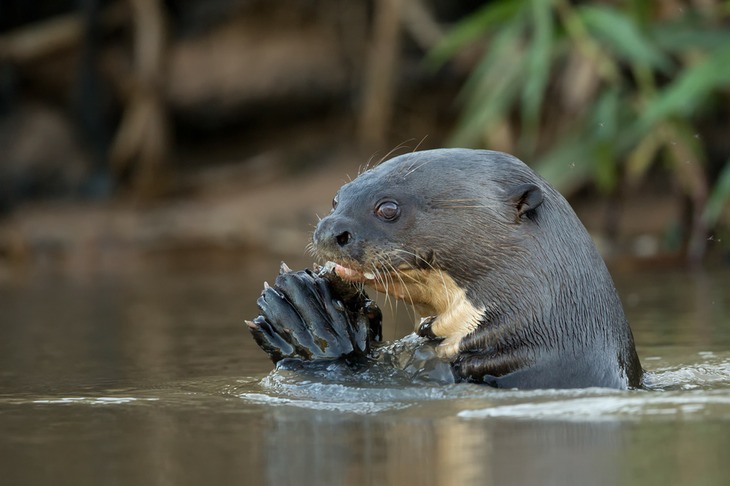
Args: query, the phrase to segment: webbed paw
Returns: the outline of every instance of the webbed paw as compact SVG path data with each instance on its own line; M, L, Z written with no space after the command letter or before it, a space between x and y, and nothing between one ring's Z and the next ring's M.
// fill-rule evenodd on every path
M365 357L369 351L369 341L381 339L381 314L377 306L362 292L351 286L344 286L333 273L323 270L319 273L308 270L293 272L282 263L281 271L273 286L266 285L257 303L261 314L253 320L246 322L256 342L275 363L286 358L310 361L345 357L354 359Z

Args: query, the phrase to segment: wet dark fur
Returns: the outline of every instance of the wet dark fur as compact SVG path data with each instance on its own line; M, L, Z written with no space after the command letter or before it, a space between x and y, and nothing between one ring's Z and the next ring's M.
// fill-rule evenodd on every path
M455 377L462 380L487 383L496 387L555 388L600 386L618 388L639 387L642 373L631 333L613 282L589 235L565 199L546 182L516 158L499 152L458 149L445 149L404 154L367 171L339 191L337 209L321 221L314 238L314 250L323 258L365 266L373 262L393 268L399 265L432 269L449 275L465 291L471 305L486 308L477 329L462 339L451 363ZM401 214L397 221L386 222L373 215L377 203L390 197L400 203ZM347 231L352 236L345 246L337 243L335 238ZM526 198L535 198L530 207Z

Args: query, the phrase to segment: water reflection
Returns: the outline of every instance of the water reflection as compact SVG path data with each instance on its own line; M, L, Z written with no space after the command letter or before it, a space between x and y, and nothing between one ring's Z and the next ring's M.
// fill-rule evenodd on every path
M453 417L436 420L403 416L362 419L307 410L275 409L269 415L272 422L266 442L266 475L270 484L293 484L299 478L312 478L312 484L351 484L345 478L358 478L369 484L387 483L436 485L471 484L620 484L622 453L626 446L625 429L616 423L545 423L539 424L498 421L464 421Z
M578 394L505 393L497 395L482 387L337 389L273 375L263 382L272 367L247 334L242 319L253 316L261 282L276 273L277 262L238 261L212 270L163 268L84 278L49 277L0 282L0 463L4 484L198 484L202 483L287 484L723 484L730 475L726 452L730 447L730 319L729 273L715 272L689 277L684 273L618 275L617 284L624 298L644 366L653 372L663 392L624 395L603 391L585 391ZM618 400L619 408L638 398L639 406L609 413L595 410L609 398ZM397 327L402 335L411 325L407 315L399 313ZM466 410L492 410L491 414L472 417L458 415ZM514 412L519 405L537 407L519 415ZM579 405L591 413L570 417ZM544 413L551 407L559 409L557 416Z

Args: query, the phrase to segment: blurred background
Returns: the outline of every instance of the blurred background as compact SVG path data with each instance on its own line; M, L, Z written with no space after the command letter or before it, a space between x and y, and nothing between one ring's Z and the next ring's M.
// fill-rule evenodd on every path
M0 469L7 484L150 484L230 484L337 484L339 478L371 484L506 484L727 484L730 409L730 0L67 0L0 0ZM539 405L539 395L461 391L448 399L439 393L321 383L278 382L266 355L255 345L242 321L257 315L256 301L265 279L272 283L282 259L296 270L312 264L305 250L319 215L328 214L335 191L359 171L391 156L414 150L448 146L481 147L510 152L532 166L567 196L610 264L644 367L671 390L657 394L555 395L554 409L569 409L588 396L588 418L553 419L537 410L531 419L462 421L456 412L480 406ZM415 316L382 299L385 340L396 339L412 331ZM368 404L387 405L382 413L369 413Z
M627 266L730 261L730 2L718 0L596 1L543 0L487 1L465 0L1 0L0 17L0 275L21 268L49 267L82 272L120 269L173 255L204 256L208 265L217 255L264 254L272 260L284 258L296 265L310 263L304 249L319 214L327 214L335 190L365 166L407 151L447 146L482 147L511 152L533 167L568 196L610 263Z

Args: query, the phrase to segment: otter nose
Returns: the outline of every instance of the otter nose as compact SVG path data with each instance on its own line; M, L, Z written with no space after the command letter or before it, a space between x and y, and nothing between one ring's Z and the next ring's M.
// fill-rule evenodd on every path
M339 218L330 216L321 220L316 229L313 238L314 243L317 247L326 248L331 248L335 247L344 248L353 242L354 238L353 234L349 228L348 222Z
M343 247L347 245L352 239L352 234L348 231L344 231L336 236L335 235L335 239L337 243L340 247Z

